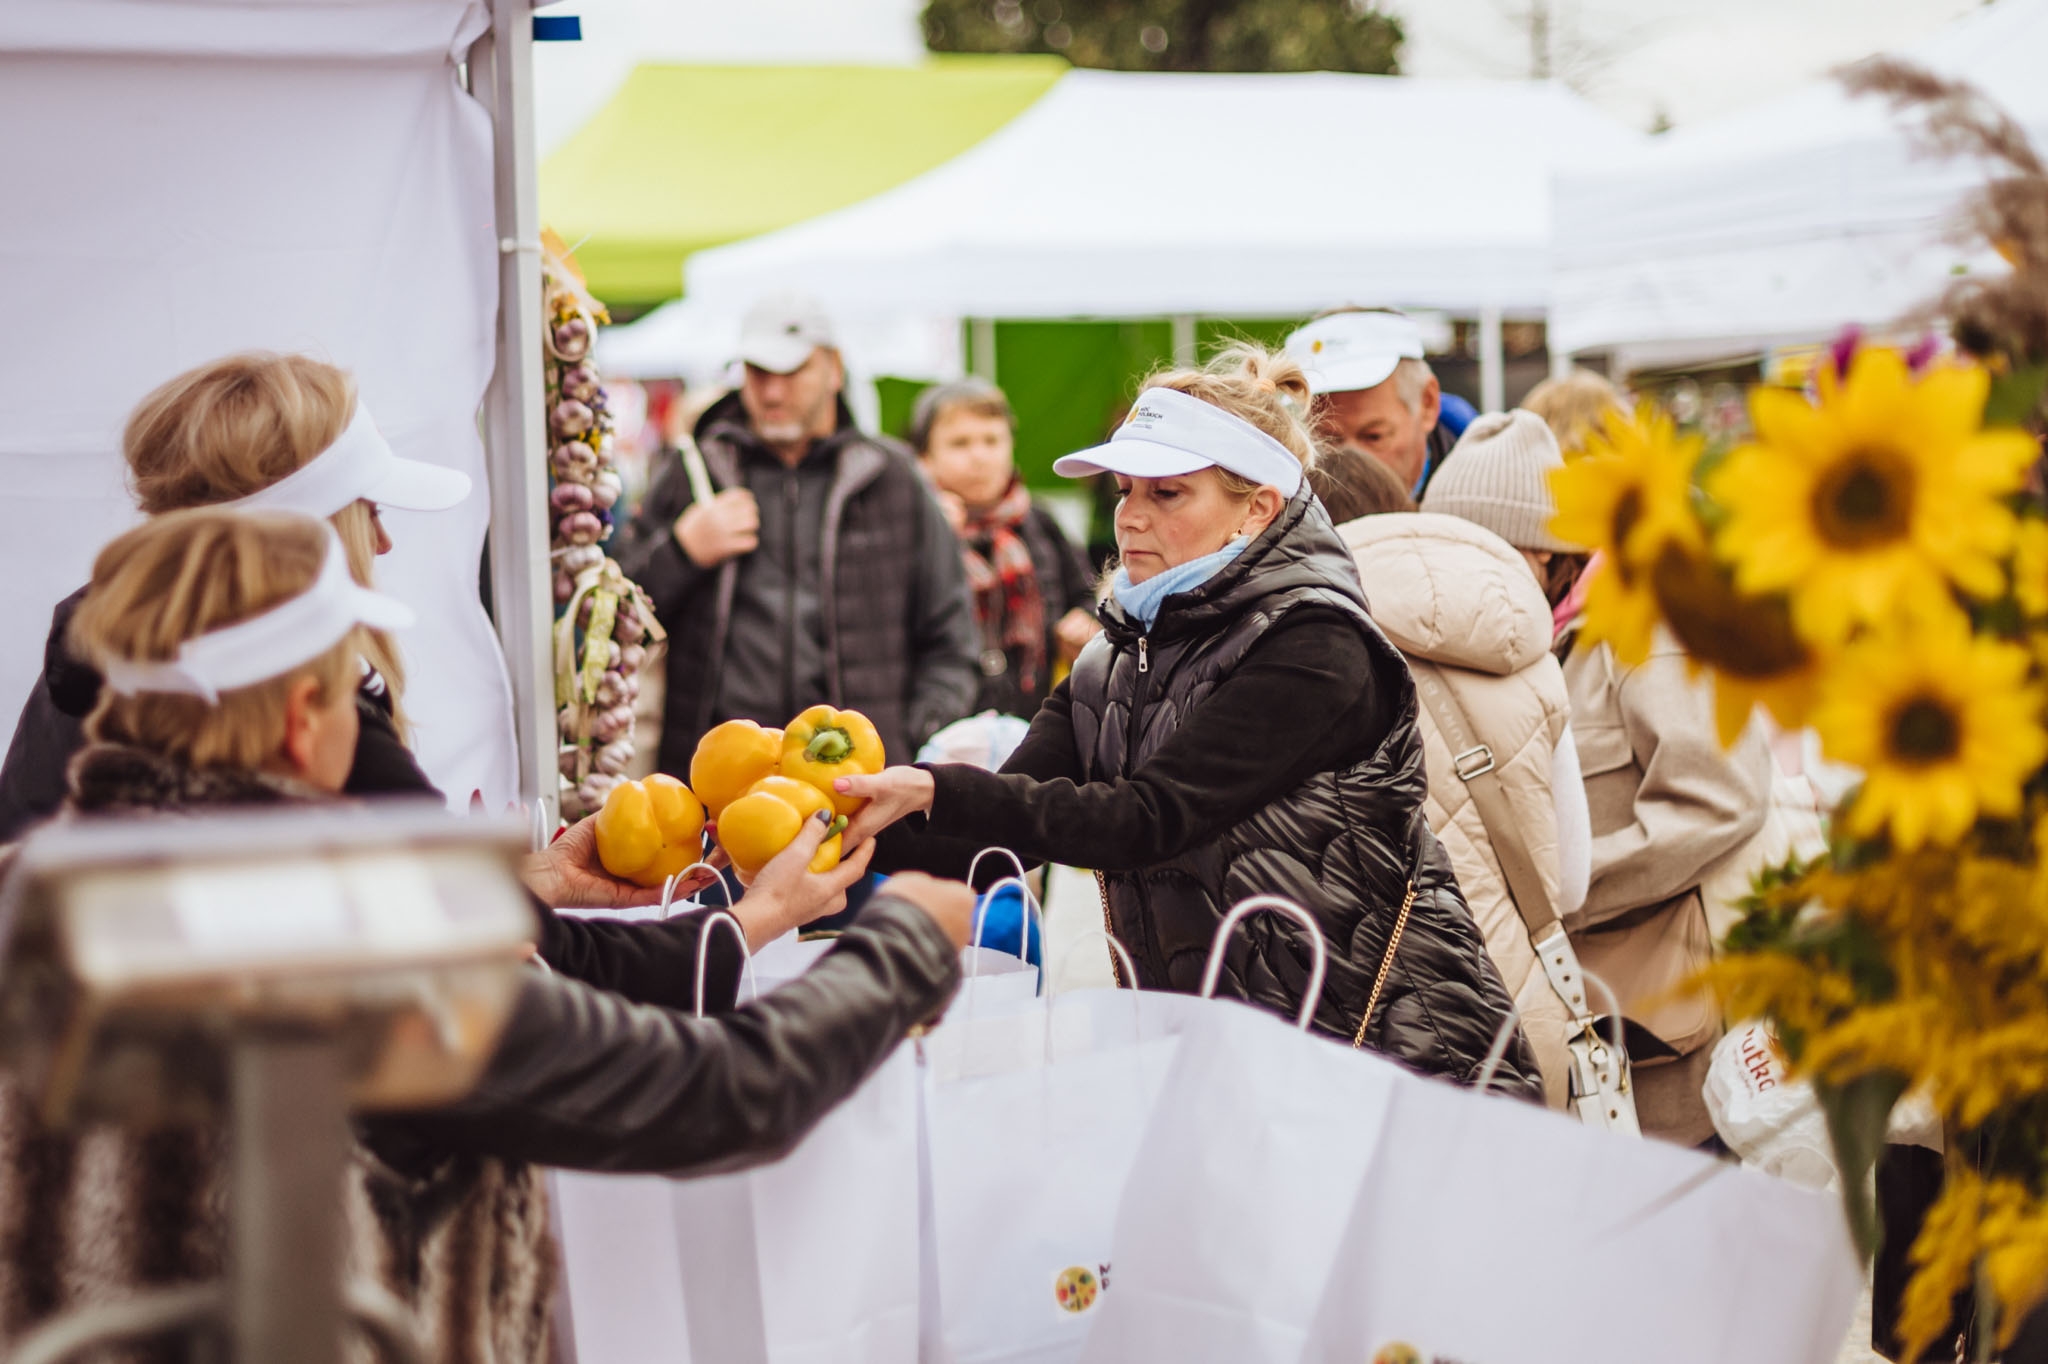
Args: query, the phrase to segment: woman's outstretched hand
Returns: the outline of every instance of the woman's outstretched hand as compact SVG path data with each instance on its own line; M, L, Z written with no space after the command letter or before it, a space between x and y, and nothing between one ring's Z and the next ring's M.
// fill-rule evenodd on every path
M594 816L585 818L562 832L548 848L528 856L521 869L521 879L535 895L554 908L613 909L660 904L662 894L661 887L643 887L607 873L597 855ZM677 886L675 899L685 899L713 882L716 874L699 868L686 874Z
M878 774L837 778L833 787L838 794L864 798L867 802L852 817L843 835L843 845L850 848L868 843L875 835L908 815L927 812L932 808L935 787L931 774L922 768L907 766L887 767Z

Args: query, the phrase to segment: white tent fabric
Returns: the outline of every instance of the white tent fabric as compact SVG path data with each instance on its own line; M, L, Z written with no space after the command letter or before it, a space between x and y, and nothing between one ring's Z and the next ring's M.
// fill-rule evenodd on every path
M1668 133L1639 155L1595 173L1560 172L1556 195L1557 265L1550 335L1554 351L1619 346L1646 362L1737 354L1772 342L1822 338L1849 322L1884 323L1934 295L1960 270L2002 269L1995 256L1944 240L1959 198L1985 178L1982 165L1917 155L1881 98L1850 98L1830 79L1739 114ZM2048 0L1996 0L1904 56L1977 84L2029 128L2038 146L2048 149Z
M1473 311L1540 311L1548 304L1549 178L1554 167L1611 160L1641 140L1564 89L1550 84L1419 80L1343 75L1196 75L1073 71L1002 130L946 164L867 201L761 237L700 253L686 264L688 294L708 305L736 308L773 289L804 288L842 312L1021 318L1206 314L1285 317L1348 301Z
M20 346L0 370L0 459L12 521L0 549L8 589L0 607L0 714L10 720L40 667L52 604L86 580L99 547L135 520L119 452L121 425L137 399L171 375L228 352L255 348L309 353L351 369L386 435L402 455L465 469L477 486L462 506L438 515L388 514L397 549L379 564L381 584L417 608L422 622L402 640L411 676L406 698L423 767L459 806L477 792L494 809L517 798L508 679L477 586L489 502L476 413L493 364L497 264L489 118L459 86L455 65L489 21L481 0L64 0L64 4L0 3L0 123L14 131L0 146L0 182L16 187L0 230L0 268Z

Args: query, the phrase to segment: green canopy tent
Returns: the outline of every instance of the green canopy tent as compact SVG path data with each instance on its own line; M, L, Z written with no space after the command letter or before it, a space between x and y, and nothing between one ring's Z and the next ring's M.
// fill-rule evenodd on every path
M640 309L681 295L683 259L698 250L761 234L862 200L931 169L984 139L1044 94L1068 70L1063 60L1041 56L933 56L917 67L761 67L642 65L633 71L616 96L544 163L539 178L541 217L572 245L594 295L612 306Z

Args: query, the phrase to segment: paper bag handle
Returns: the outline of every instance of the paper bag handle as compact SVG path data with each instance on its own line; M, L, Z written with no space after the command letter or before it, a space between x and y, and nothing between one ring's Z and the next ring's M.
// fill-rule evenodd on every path
M1019 856L1009 848L992 845L977 852L970 862L965 879L970 888L974 885L974 878L982 860L992 855L999 856L1007 859L1015 870L1015 877L1020 880L1026 877L1027 873Z
M1200 998L1212 998L1222 970L1224 950L1232 930L1250 914L1263 910L1278 912L1294 919L1307 929L1313 955L1310 977L1296 1021L1297 1030L1306 1031L1319 1004L1327 969L1327 951L1319 925L1302 906L1283 897L1269 894L1254 896L1240 902L1225 916L1215 933L1199 992Z
M1019 959L1028 959L1031 917L1037 916L1042 942L1045 930L1043 909L1021 875L1014 877L1005 877L991 884L988 890L980 894L976 912L972 947L979 948L983 946L983 935L987 913L997 892L1005 887L1013 884L1018 887L1026 910L1020 915L1020 938ZM972 873L970 869L970 887Z
M722 878L718 869L701 859L686 866L666 879L663 885L662 896L659 903L660 917L665 920L673 915L672 903L675 893L683 878L693 871L700 868L713 872L714 878Z
M738 939L742 955L744 979L750 990L750 1000L758 1000L761 994L753 971L751 954L743 927L732 913L720 908L706 915L699 935L695 973L695 1017L701 1020L704 1016L704 990L710 940L717 927L722 923L729 926Z

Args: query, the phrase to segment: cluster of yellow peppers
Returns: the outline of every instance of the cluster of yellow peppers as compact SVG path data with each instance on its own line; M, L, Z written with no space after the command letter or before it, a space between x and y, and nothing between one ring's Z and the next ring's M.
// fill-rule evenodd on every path
M793 841L807 819L824 810L835 811L833 831L809 864L813 872L831 871L840 861L842 828L864 801L835 793L834 779L880 772L887 761L884 746L873 724L858 712L821 705L809 708L779 731L747 720L726 721L704 734L691 761L689 784L663 773L615 785L595 819L599 859L610 874L646 886L658 886L704 856L703 835L709 821L718 842L739 872L751 876Z

